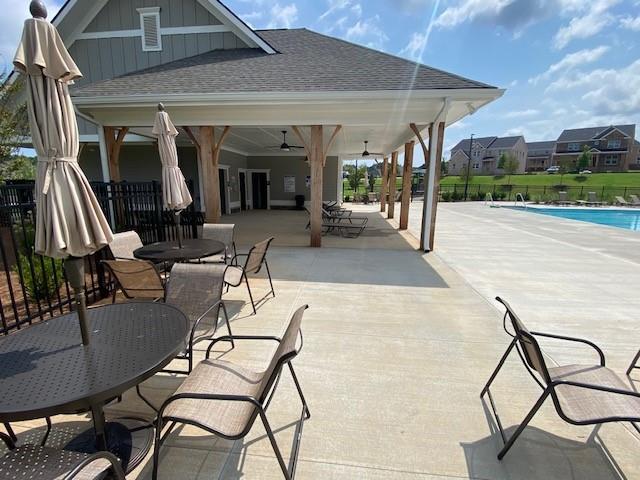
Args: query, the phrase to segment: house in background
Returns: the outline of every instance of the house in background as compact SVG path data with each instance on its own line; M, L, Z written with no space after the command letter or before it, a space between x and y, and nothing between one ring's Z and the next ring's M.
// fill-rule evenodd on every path
M591 154L591 162L587 169L596 172L627 172L632 164L637 163L638 155L638 145L635 139L636 125L617 125L615 126L606 126L564 130L556 142L556 148L553 157L553 164L558 165L564 161L575 162L586 146Z
M504 154L513 156L518 162L518 169L516 173L524 173L527 159L527 145L523 136L514 136L512 137L490 137L474 138L472 148L470 149L470 139L466 139L459 142L451 151L451 156L448 166L448 173L451 175L459 175L469 162L469 152L471 149L471 168L473 173L477 175L496 175L504 173L499 167L500 157Z
M527 151L526 172L535 172L544 171L552 165L553 156L555 149L556 141L541 141L539 142L527 142Z

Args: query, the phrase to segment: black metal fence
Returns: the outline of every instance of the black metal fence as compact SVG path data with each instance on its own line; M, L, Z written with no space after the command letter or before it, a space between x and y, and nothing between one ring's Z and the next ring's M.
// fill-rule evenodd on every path
M62 261L34 254L35 228L35 200L34 183L23 183L0 185L0 334L6 334L25 325L69 311L72 300L72 292L63 274ZM163 210L162 188L160 182L95 182L91 184L101 207L114 232L134 230L140 235L144 243L177 239L177 227L182 229L183 238L197 238L199 226L204 222L203 215L191 206L181 213L180 226L176 225L174 213ZM94 303L108 296L113 286L99 261L107 256L106 248L86 258L85 284L88 301ZM188 182L189 189L193 192L193 184Z
M494 200L515 201L519 193L528 201L536 201L543 202L557 200L559 191L567 192L568 199L575 200L586 200L589 192L595 192L600 200L613 203L616 196L620 196L628 200L630 195L634 194L640 196L640 187L624 186L603 186L581 185L574 186L544 185L507 185L485 184L469 184L466 199L479 201L485 199L489 192ZM440 196L442 201L459 201L464 200L465 184L440 184Z

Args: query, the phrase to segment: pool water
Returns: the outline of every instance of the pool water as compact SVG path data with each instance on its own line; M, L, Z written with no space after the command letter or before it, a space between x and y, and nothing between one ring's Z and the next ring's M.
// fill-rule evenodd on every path
M541 214L574 220L610 226L635 231L640 231L640 208L636 211L632 210L608 209L568 208L527 208L526 211ZM523 207L513 207L519 210L523 210Z

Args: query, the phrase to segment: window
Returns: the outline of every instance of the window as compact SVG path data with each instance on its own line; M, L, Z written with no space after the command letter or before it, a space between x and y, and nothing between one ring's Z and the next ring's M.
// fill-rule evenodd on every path
M575 152L580 151L580 143L575 143L569 143L568 146L568 151Z
M160 29L160 7L147 7L137 9L140 15L140 21L142 33L142 51L162 51L162 45Z
M609 139L607 145L609 149L620 149L621 147L621 140L619 139Z
M474 163L473 165L473 169L479 169L480 164L478 163Z
M606 155L604 160L604 164L607 166L617 166L618 164L618 157L615 155Z

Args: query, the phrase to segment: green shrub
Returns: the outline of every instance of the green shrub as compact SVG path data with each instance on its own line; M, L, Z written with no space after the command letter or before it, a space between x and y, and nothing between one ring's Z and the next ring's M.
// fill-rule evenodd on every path
M459 201L463 200L464 196L464 194L460 192L456 191L453 191L451 195L451 200L455 202L455 201Z
M26 293L29 298L36 301L54 297L64 280L63 271L63 261L58 259L51 259L34 254L29 256L19 251L18 258L18 263L13 268L16 273L20 267L24 284L24 288Z
M451 197L452 195L450 191L444 191L443 193L442 191L441 197L443 202L449 202L451 201Z
M351 195L347 195L344 197L344 201L346 202L350 202L351 197L349 196Z

